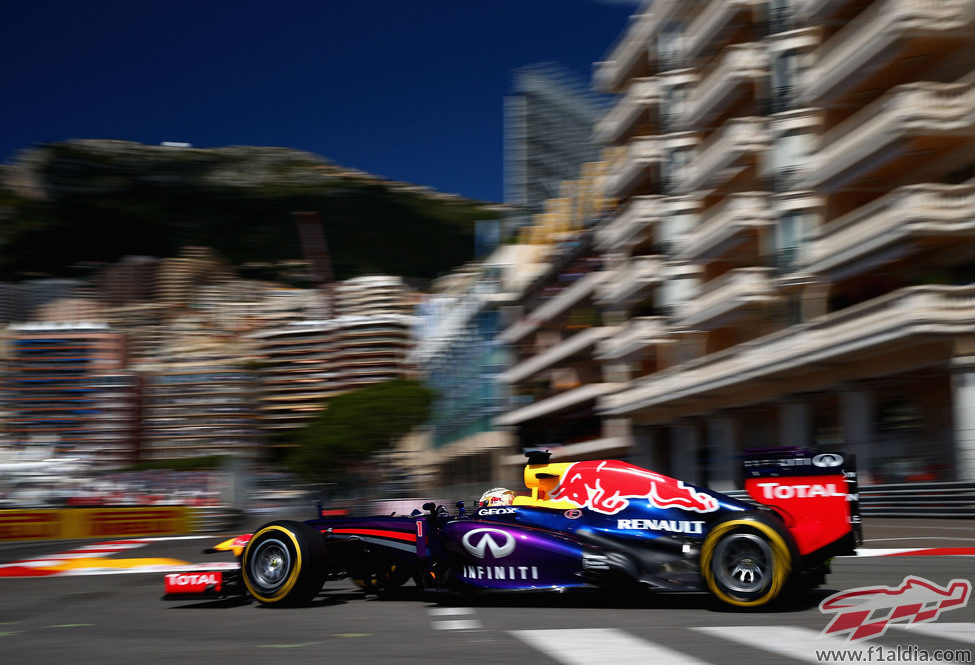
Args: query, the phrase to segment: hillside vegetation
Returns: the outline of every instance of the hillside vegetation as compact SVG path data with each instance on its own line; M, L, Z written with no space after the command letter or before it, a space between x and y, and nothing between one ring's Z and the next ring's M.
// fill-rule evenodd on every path
M162 147L119 141L87 140L42 145L22 152L14 163L0 169L0 279L15 279L32 274L63 274L78 262L113 261L125 255L173 256L185 245L210 245L232 264L276 261L303 257L292 211L320 211L337 279L368 273L387 273L429 279L472 258L475 220L498 218L498 210L481 202L449 196L339 167L312 154L291 149L264 147L232 147L208 149Z

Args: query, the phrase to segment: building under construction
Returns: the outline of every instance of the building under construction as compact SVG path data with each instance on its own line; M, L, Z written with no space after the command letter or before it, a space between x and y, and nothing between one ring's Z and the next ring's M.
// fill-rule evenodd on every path
M505 235L509 236L532 222L532 215L542 213L544 201L559 196L562 182L577 178L582 163L597 161L599 150L591 139L594 126L604 110L603 100L554 64L540 64L517 69L514 78L514 92L505 98L505 201L515 207L505 221Z

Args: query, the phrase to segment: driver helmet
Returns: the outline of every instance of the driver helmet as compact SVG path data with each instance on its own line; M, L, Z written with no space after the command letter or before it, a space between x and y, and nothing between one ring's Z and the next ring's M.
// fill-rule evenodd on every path
M491 489L483 493L480 498L478 503L478 507L507 506L512 504L516 494L514 491L500 487Z

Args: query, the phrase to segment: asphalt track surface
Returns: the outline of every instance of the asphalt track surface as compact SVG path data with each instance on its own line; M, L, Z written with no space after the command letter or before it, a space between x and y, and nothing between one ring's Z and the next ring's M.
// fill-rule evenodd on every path
M670 594L626 602L593 595L508 596L437 603L419 597L412 587L389 599L366 597L346 581L329 582L317 600L308 607L283 609L236 601L161 602L163 573L141 573L129 568L63 576L0 579L0 664L93 663L396 663L529 663L536 665L599 663L672 663L676 665L818 663L816 650L837 646L819 635L830 619L818 610L819 602L834 592L871 585L896 586L909 574L943 585L954 579L975 580L975 556L894 556L837 559L826 585L795 606L775 612L743 612L722 610L705 594ZM901 656L948 648L975 655L975 602L945 613L936 622L923 624L924 633L895 627L860 647L908 648ZM922 521L876 520L865 525L867 548L975 547L975 523L966 521ZM168 559L199 563L229 560L225 556L200 554L200 550L222 538L214 537L153 541L109 557ZM9 544L0 546L0 563L43 557L103 541Z

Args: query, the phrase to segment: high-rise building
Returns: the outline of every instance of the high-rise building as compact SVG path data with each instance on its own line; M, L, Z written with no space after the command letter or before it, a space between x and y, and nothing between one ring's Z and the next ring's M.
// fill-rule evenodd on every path
M86 285L81 280L56 278L37 279L27 280L20 284L20 301L23 314L26 320L32 319L39 307L58 299L79 297L79 292Z
M9 442L20 445L44 445L89 458L95 467L112 467L133 463L137 454L140 390L138 377L127 369L127 355L124 335L101 324L66 323L62 324L27 324L9 327L3 394L5 406L11 418L5 424Z
M550 247L540 244L505 244L484 259L461 267L434 281L431 292L417 310L416 345L411 355L426 384L435 391L430 418L424 430L404 440L401 446L405 459L410 459L412 476L423 479L431 491L449 487L451 492L473 494L483 491L486 483L506 482L514 437L510 428L496 425L496 419L508 410L511 402L511 387L498 379L510 363L512 350L499 334L510 324L519 294L543 271Z
M220 454L233 454L251 458L259 457L259 433L257 425L257 385L255 373L245 368L239 358L216 357L212 359L200 358L190 361L163 362L144 367L144 410L141 458L147 460L175 459Z
M122 306L142 304L153 299L153 285L159 260L153 257L137 256L128 256L102 269L96 280L101 299L107 306Z
M610 272L602 303L607 317L625 322L599 351L622 388L600 399L597 414L628 426L633 448L676 476L725 488L739 484L739 457L744 448L791 445L857 453L864 481L975 479L975 246L971 221L975 207L975 66L975 4L969 0L922 2L914 0L658 0L644 5L594 74L599 90L619 97L598 125L597 135L618 155L605 181L606 194L620 201L617 213L596 232L597 247L605 254Z
M397 276L379 275L372 275L349 279L334 285L335 311L336 316L352 316L376 314L411 314L418 301L417 295L410 292L401 278Z
M269 431L300 427L310 421L332 397L374 383L412 375L413 371L408 357L412 342L413 318L411 314L416 296L408 291L400 278L387 276L367 276L348 280L335 285L336 309L341 315L332 319L295 321L258 330L246 336L254 343L261 384L261 426Z
M24 311L23 302L22 287L18 284L4 283L0 283L0 324L5 325L13 323L26 321L27 317Z
M561 68L551 64L541 64L516 69L514 76L514 92L505 98L505 202L515 207L505 221L505 235L511 236L520 228L531 224L532 215L542 213L545 201L559 196L563 182L578 178L581 164L596 161L600 149L592 140L593 128L603 109L604 101Z

